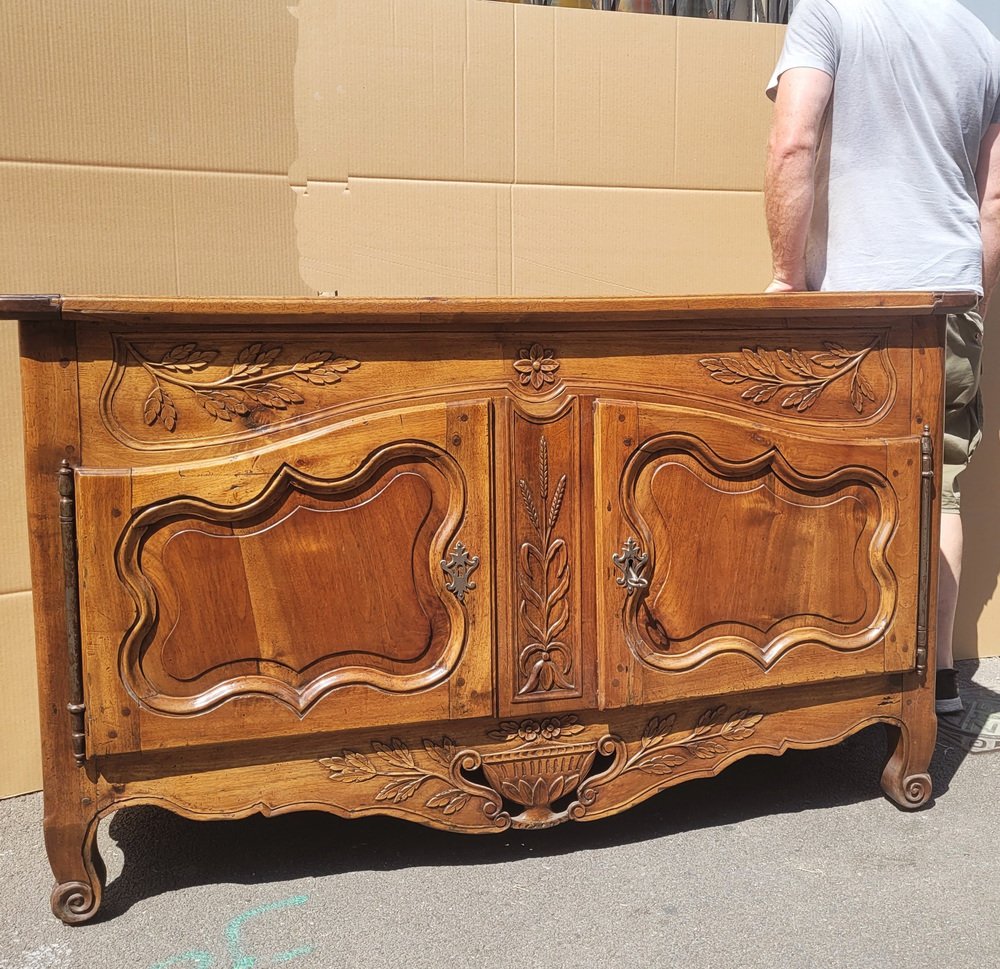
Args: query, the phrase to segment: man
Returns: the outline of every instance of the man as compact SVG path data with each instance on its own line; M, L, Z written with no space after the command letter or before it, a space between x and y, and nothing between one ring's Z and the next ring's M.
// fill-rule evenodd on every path
M806 290L898 290L973 291L983 296L978 312L950 315L947 326L945 435L938 618L936 707L940 714L963 710L955 678L952 641L963 547L957 476L964 468L981 436L980 367L983 316L1000 268L1000 46L981 22L955 0L800 0L790 21L784 47L767 92L775 102L765 181L765 197L775 276L767 292Z

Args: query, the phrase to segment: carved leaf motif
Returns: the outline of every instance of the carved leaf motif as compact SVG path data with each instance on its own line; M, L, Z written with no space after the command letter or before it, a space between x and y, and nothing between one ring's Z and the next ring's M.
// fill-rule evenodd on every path
M187 343L173 348L165 353L162 359L163 368L178 373L191 373L203 369L218 356L218 351L198 348L195 343Z
M195 380L192 375L203 370L218 357L220 351L202 348L193 342L178 345L167 351L158 362L143 355L135 345L127 344L128 349L152 379L154 386L143 407L143 421L150 426L159 423L170 431L174 430L179 415L164 388L165 384L180 387L193 393L197 401L213 419L231 423L234 415L247 416L253 407L282 411L292 404L303 404L305 400L302 395L278 382L284 377L296 376L310 383L322 385L340 382L341 375L360 366L358 361L336 356L328 350L314 352L291 367L278 365L283 348L256 342L243 347L237 354L226 376L215 380Z
M711 741L701 742L690 745L690 749L695 756L701 759L710 759L726 751L725 745L713 740Z
M746 379L750 377L748 369L742 360L730 357L721 357L720 361L726 370L731 373Z
M163 404L159 415L161 424L169 431L174 431L177 420L177 412L169 396L163 393Z
M422 775L414 778L406 778L392 781L383 786L375 796L376 801L390 800L394 803L400 803L410 798L427 778Z
M529 611L529 603L523 598L519 606L518 615L526 631L533 641L532 645L541 645L545 637L543 632L540 627L536 624Z
M428 807L442 810L445 815L452 815L463 809L470 799L469 795L456 788L448 788L431 796L425 803Z
M654 717L648 722L641 738L640 749L646 750L659 745L673 728L676 718L676 714L671 714L663 718Z
M551 642L544 645L540 643L531 643L522 650L520 657L520 665L523 672L527 671L528 677L518 694L529 694L537 689L548 691L554 688L571 689L573 685L568 678L571 663L563 643Z
M859 351L849 351L840 344L828 341L824 343L825 351L809 357L796 348L774 350L773 355L759 345L755 351L744 347L740 357L724 356L703 358L699 362L714 380L727 384L739 384L752 381L751 385L740 393L740 398L759 406L768 403L781 391L780 404L781 409L803 413L809 410L831 384L851 374L849 397L855 412L863 413L865 401L876 402L875 392L870 382L860 371L861 364L878 343L876 339Z
M144 406L144 420L146 424L151 426L158 421L169 431L173 431L176 425L177 413L170 398L158 385L150 394Z
M753 735L757 726L763 718L763 714L752 714L746 709L740 710L724 721L726 706L716 706L703 712L690 734L685 738L668 743L665 737L673 728L676 719L673 713L664 718L652 718L648 723L637 748L625 763L623 771L636 770L657 775L666 775L690 759L711 760L727 752L729 744L747 739Z
M529 806L547 805L563 796L562 794L574 790L579 781L579 772L556 776L550 780L544 777L538 777L533 780L522 778L501 781L499 790L504 796L521 804Z
M519 724L515 721L502 721L495 727L487 731L487 736L491 738L503 741L512 741L518 737Z
M753 369L766 376L776 376L776 372L775 368L769 359L767 351L763 348L758 346L756 350L744 349L744 355Z
M356 782L369 780L378 775L378 771L366 756L356 752L344 750L343 756L321 759L320 763L330 769L330 778L347 782Z
M576 715L571 715L556 719L559 726L559 732L564 735L571 736L576 735L584 731L585 727L579 723ZM560 735L557 732L556 736Z
M672 773L674 768L686 762L686 758L678 754L668 753L654 754L642 760L638 766L640 770L646 773L657 775L666 775Z
M720 716L725 710L725 706L720 706L706 710L702 715L698 721L694 731L694 736L700 736L710 731L712 727L716 725Z
M741 398L756 403L766 403L775 395L780 388L776 385L767 386L759 384L755 384L741 392Z
M160 388L156 387L149 395L144 406L144 420L147 425L153 425L159 419L163 403L163 394Z
M441 746L428 739L423 740L424 749L439 763L446 768L449 766L456 752L456 746L454 741L450 738L446 736L442 738Z
M724 360L720 358L704 358L699 363L707 370L708 370L712 378L721 382L729 384L741 383L748 379L746 374L732 371Z
M282 348L278 346L266 348L260 343L254 343L244 348L238 354L231 370L231 377L253 377L262 374L267 367L274 363L280 354Z
M736 713L727 723L722 731L722 735L726 740L735 741L747 739L755 733L755 729L763 717L763 714L750 715L749 710L745 709Z
M259 405L274 409L285 410L289 403L302 403L304 399L301 395L294 391L275 383L267 383L253 387L249 387L243 390L249 400Z
M411 752L399 738L393 738L390 742L391 746L376 740L372 744L373 749L392 765L406 769L412 769L416 768Z
M398 804L410 800L425 784L444 785L429 795L424 803L425 807L450 815L459 812L474 798L497 807L490 790L474 784L467 789L455 785L453 760L458 754L455 741L445 735L439 744L427 739L422 740L423 750L432 758L433 766L425 768L416 763L411 753L401 740L394 738L388 743L373 740L372 747L378 757L374 761L362 754L345 750L342 755L320 759L319 763L330 770L330 780L352 783L364 782L381 778L386 780L374 795L374 802Z
M220 391L213 391L209 392L199 391L196 397L197 401L202 405L211 416L224 421L232 421L232 415L242 416L249 413L249 408L244 400L234 394Z
M319 385L336 383L340 381L341 375L359 367L359 361L343 357L336 357L329 351L319 351L310 354L294 365L292 369L295 375L306 382Z

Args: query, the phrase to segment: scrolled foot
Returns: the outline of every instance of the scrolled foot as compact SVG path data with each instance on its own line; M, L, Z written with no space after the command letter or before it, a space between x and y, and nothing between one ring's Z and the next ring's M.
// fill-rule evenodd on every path
M903 791L907 806L915 808L922 806L929 800L932 792L932 782L929 774L923 773L906 777L903 782Z
M45 828L47 853L56 882L50 898L51 909L54 915L66 924L75 925L88 921L95 915L101 904L106 877L106 868L96 843L98 819L94 816L70 823L58 824L47 818Z
M881 785L886 795L900 807L911 810L922 807L930 800L933 788L931 777L926 771L931 757L924 737L913 738L907 725L887 725L890 754L882 774ZM920 742L914 743L914 738Z
M71 925L79 924L88 921L98 910L101 898L100 884L96 887L87 882L69 881L55 885L50 900L53 914L65 923Z

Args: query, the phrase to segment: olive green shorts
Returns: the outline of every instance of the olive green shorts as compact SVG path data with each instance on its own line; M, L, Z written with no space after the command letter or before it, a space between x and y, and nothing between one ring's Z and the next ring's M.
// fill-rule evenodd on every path
M958 513L960 504L960 487L957 478L966 467L982 436L983 413L980 386L983 337L983 318L976 310L948 315L946 323L945 376L945 409L943 471L941 492L943 513Z

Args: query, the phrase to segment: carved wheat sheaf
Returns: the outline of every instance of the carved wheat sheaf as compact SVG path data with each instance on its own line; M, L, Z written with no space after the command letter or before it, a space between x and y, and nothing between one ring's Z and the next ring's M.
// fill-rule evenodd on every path
M852 351L835 342L824 342L825 352L807 356L795 348L770 351L758 346L755 350L744 347L738 355L701 358L699 362L715 380L728 385L749 384L740 394L741 399L759 406L778 400L781 409L803 413L808 411L831 385L849 377L850 402L857 413L862 415L868 402L876 401L873 385L861 371L861 364L878 344L877 337L861 350Z
M246 345L235 356L226 375L213 380L198 379L196 375L203 372L218 359L219 351L202 347L192 342L177 345L165 352L159 361L147 357L133 344L127 343L126 348L152 380L153 386L144 403L143 420L148 426L159 425L173 433L179 420L179 412L169 389L175 388L188 393L215 420L231 422L234 416L245 416L260 410L282 411L292 406L304 403L305 398L292 387L279 382L291 376L311 385L328 385L340 382L342 375L360 367L359 361L340 356L329 350L315 351L290 364L280 363L283 347L256 343Z
M523 681L518 690L518 695L575 688L571 680L572 658L569 648L558 638L569 622L568 594L570 574L567 546L564 539L554 537L553 532L559 517L567 485L567 475L561 475L549 502L549 468L547 439L542 435L539 445L538 504L533 490L524 478L519 479L518 485L523 505L538 541L524 541L519 548L517 578L520 595L518 613L520 624L530 639L519 652L519 671Z

